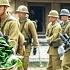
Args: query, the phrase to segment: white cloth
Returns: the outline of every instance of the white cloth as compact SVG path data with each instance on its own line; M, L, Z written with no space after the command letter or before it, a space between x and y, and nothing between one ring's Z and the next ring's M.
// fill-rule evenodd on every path
M58 52L58 53L60 57L64 55L65 50L64 49L64 45L63 43L60 47L59 45Z

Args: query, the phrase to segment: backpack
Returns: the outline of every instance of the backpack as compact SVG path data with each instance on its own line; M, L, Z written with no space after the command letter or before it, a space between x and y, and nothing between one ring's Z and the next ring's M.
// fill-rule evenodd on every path
M37 22L36 21L32 21L36 29L37 29Z

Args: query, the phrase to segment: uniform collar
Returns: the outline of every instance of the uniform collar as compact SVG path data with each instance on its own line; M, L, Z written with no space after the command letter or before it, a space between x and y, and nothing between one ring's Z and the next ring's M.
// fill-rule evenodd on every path
M20 24L21 24L27 21L26 17L25 19L19 19Z
M55 26L57 22L56 20L53 24L51 21L51 25L54 26Z

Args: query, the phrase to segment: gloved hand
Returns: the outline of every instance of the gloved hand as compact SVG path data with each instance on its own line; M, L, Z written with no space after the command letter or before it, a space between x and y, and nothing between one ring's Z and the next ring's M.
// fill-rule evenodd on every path
M35 48L33 48L33 55L36 55L37 49Z
M50 44L52 42L48 39L47 38L47 43Z

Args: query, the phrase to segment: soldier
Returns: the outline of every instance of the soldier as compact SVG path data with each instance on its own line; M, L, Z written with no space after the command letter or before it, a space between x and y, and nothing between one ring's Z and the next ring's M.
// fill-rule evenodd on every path
M34 56L36 53L36 49L39 45L38 39L35 27L33 23L30 19L29 20L27 16L29 13L28 8L26 6L22 5L21 6L20 5L16 11L18 13L20 25L20 30L24 36L26 41L25 46L26 53L24 57L24 70L27 70L28 65L29 61L29 57L31 49L31 44L33 40L34 49L33 47L33 52Z
M58 13L56 10L51 10L49 13L48 18L49 16L49 23L47 27L46 36L47 41L49 44L49 51L48 49L49 57L49 61L48 65L47 70L59 70L61 66L60 63L60 58L58 54L58 48L61 44L60 41L59 34L61 31L61 27L59 23L57 21L58 16L59 18Z
M7 0L0 0L0 31L2 31L2 33L6 36L8 36L10 45L13 47L13 53L16 54L18 46L19 46L18 44L19 42L19 38L20 40L22 36L22 40L24 40L22 35L19 30L18 24L18 20L15 20L17 19L12 16L10 16L12 15L8 13L7 9L10 5L9 6L9 1ZM21 46L22 46L21 43L25 42L24 41L20 43L20 45Z
M61 21L63 22L62 25L62 33L66 33L70 38L70 27L69 14L70 14L68 9L62 9L60 13ZM68 51L64 53L64 57L62 61L63 70L70 70L70 58L69 60L70 56L70 50L68 50ZM67 47L69 47L65 45L64 47L65 51Z
M14 48L13 47L14 52L18 49L16 48L18 44L19 31L17 21L12 18L11 17L7 12L7 10L6 12L7 8L11 5L9 5L9 1L7 0L0 0L0 29L4 35L8 36L10 40L10 46L11 44Z

